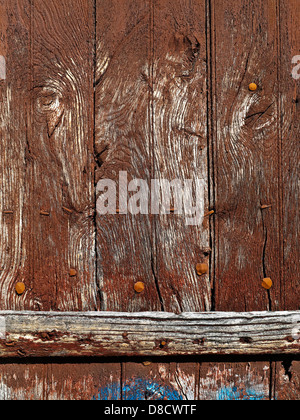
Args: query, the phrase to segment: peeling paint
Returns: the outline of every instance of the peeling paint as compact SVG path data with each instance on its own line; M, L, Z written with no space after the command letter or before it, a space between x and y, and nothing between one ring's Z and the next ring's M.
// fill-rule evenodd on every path
M6 61L5 57L1 56L0 57L0 80L5 80L6 78Z
M147 400L166 400L170 401L175 400L183 400L183 398L176 390L171 387L161 383L154 381L142 378L133 378L126 381L121 388L120 383L115 383L109 384L100 389L99 390L97 395L93 396L92 400L119 400L122 393L123 400L132 400L136 401Z

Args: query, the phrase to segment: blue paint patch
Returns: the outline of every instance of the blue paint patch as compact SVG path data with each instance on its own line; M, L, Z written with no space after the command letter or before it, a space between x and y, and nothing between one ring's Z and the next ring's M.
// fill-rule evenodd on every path
M120 384L114 383L112 383L100 389L99 390L97 395L92 398L92 400L99 401L116 401L121 399L121 393Z
M133 378L126 381L121 390L120 384L118 383L112 383L98 390L98 394L91 399L94 400L115 401L121 399L121 391L122 391L123 400L145 401L146 400L157 400L180 401L184 399L177 391L170 387L153 381L142 378Z
M170 387L153 381L140 378L135 378L126 382L123 387L123 392L124 400L166 400L170 401L179 400L183 400L183 398L177 391Z
M227 387L220 389L217 394L217 400L263 400L265 399L265 395L262 391L258 391L253 388L244 388L230 387Z

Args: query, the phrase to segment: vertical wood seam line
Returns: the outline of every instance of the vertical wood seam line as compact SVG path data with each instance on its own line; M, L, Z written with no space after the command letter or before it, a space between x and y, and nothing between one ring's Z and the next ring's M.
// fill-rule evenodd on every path
M215 160L214 127L214 89L216 85L213 78L215 69L214 62L215 47L214 46L215 39L214 35L214 27L215 23L214 16L214 0L206 0L206 45L207 67L207 133L208 155L208 180L209 202L210 209L216 209L216 193ZM215 216L210 219L210 245L211 249L210 258L210 269L211 291L211 310L216 311L216 220Z
M96 311L98 305L101 311L101 291L99 286L98 273L98 258L97 235L97 212L96 207L97 199L96 176L97 165L96 162L96 96L97 60L97 0L93 0L93 17L94 29L93 27L94 34L93 45L94 43L93 60L93 157L95 161L94 166L94 230L94 236L95 234L94 243L95 260L94 264L95 272L94 278L96 291L95 301Z
M155 0L150 0L149 7L150 5L150 50L149 54L150 58L149 63L150 90L149 99L149 128L151 151L150 149L151 163L150 175L154 180L155 176L155 155L154 151L155 143L155 133L154 106L154 71L155 49ZM160 290L159 282L159 278L157 266L157 221L155 215L150 215L150 226L152 239L151 240L151 264L153 277L159 301L160 301L161 311L165 311L164 305L162 297ZM154 231L152 235L152 226Z

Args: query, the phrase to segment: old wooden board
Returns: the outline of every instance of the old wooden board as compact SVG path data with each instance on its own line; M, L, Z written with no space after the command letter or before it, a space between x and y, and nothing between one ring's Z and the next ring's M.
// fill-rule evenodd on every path
M6 62L6 79L1 81L1 154L1 194L0 207L1 261L0 274L1 294L0 309L55 310L94 310L96 305L94 210L93 109L93 10L91 1L80 1L75 3L71 0L45 2L38 0L34 2L13 0L1 2L1 46ZM15 295L16 282L24 282L27 291L21 296ZM71 270L75 270L76 276L70 276Z
M54 361L46 363L24 364L9 363L0 366L0 401L15 400L115 400L121 399L121 365L116 363L66 363L62 364Z
M299 336L295 334L295 329L300 323L300 312L258 313L186 313L179 315L167 313L103 313L99 312L89 313L9 313L1 312L2 333L0 357L24 357L111 356L163 356L231 354L246 355L300 354Z
M70 321L62 321L63 317L74 319L78 314L56 313L47 327L48 312L30 316L30 326L26 327L28 313L5 313L4 323L11 326L20 317L24 320L1 342L0 399L299 399L299 331L298 312L265 314L256 330L244 311L299 311L299 188L299 72L296 68L299 51L299 2L295 0L199 0L127 0L54 0L48 3L41 0L1 0L0 8L0 310L19 311L116 311L120 314L79 315L76 332L70 335ZM166 180L199 178L205 183L201 199L206 215L202 226L187 226L184 217L176 214L175 203L170 203L169 214L123 214L120 204L116 215L102 216L96 213L97 182L107 178L118 183L120 170L127 173L129 181L142 178L149 186L152 179ZM142 355L146 366L136 360L87 363L82 359L48 361L49 356ZM209 331L195 315L199 326L190 325L190 316L177 314L201 311L240 311L228 314L226 329L216 312ZM223 350L225 354L254 355L250 361L218 360ZM260 286L264 277L272 277L273 287L268 292ZM208 265L207 273L198 277L195 268L200 262ZM175 354L197 357L193 361L169 359ZM24 282L25 293L16 295L16 282ZM133 287L140 280L146 289L138 294ZM143 325L141 311L154 311ZM163 361L148 362L152 355L165 356ZM126 313L117 330L110 327ZM249 91L249 83L257 83L257 91ZM90 315L92 319L90 329L85 323ZM34 356L45 356L43 360L30 359ZM189 343L184 352L183 340ZM146 342L141 336L149 332Z

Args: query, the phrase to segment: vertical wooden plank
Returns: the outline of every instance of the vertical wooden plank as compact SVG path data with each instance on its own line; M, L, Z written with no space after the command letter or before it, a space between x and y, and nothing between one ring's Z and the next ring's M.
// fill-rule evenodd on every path
M47 397L45 395L46 377L47 365L43 364L32 365L16 364L6 364L4 365L0 364L0 400L2 401L27 400L43 400Z
M100 363L51 363L47 363L40 363L29 365L21 363L0 365L0 400L57 400L61 401L70 400L121 400L121 371L120 364Z
M277 34L277 9L276 0L241 0L237 2L232 0L226 2L212 1L213 29L213 64L215 77L213 91L213 115L216 122L213 126L215 147L214 168L216 220L216 310L246 311L255 310L277 310L279 303L275 290L280 287L280 218L280 204L277 191L281 188L280 175L278 127ZM271 277L275 288L268 292L261 287L263 277ZM249 86L253 82L258 86L257 91L250 91Z
M46 398L49 400L121 400L121 366L117 363L112 364L108 363L69 363L67 364L49 364L47 368L47 375Z
M30 1L21 1L0 1L0 53L2 57L2 69L5 62L5 78L0 79L0 135L1 139L0 148L0 234L1 238L0 249L0 309L23 309L30 306L31 301L28 306L20 299L15 297L14 286L20 272L24 268L26 251L23 244L24 232L27 226L24 224L25 182L26 163L28 158L27 147L28 130L27 113L30 103Z
M32 46L34 103L31 136L28 140L30 158L27 167L28 181L31 185L26 198L30 204L28 211L28 231L35 236L28 235L24 240L25 247L32 250L33 267L30 272L32 276L31 291L36 303L35 308L47 310L90 310L95 308L96 300L95 267L94 208L95 204L93 142L93 58L94 35L93 0L74 2L70 0L45 2L41 0L35 0L33 4L32 17Z
M288 360L281 363L277 362L274 364L275 370L273 385L273 392L272 399L279 400L299 400L300 396L300 361L288 361Z
M150 185L151 163L150 159L149 110L150 89L149 82L150 54L150 0L145 0L138 2L132 0L125 2L118 0L97 0L97 61L96 84L96 131L95 146L98 162L96 181L108 179L115 182L119 191L119 172L126 172L128 183L135 179L142 179ZM152 267L152 227L150 215L145 214L133 215L129 214L97 215L97 244L98 280L101 293L101 310L131 311L154 310L161 310ZM134 284L139 281L145 283L145 293L137 294L134 289ZM119 207L119 193L116 201ZM99 191L98 198L102 195Z
M31 2L19 1L1 2L1 34L6 56L6 80L1 81L1 130L3 134L1 145L1 244L1 309L64 310L94 310L96 298L94 244L94 223L93 219L95 202L93 148L93 1L78 1L75 6L71 0L45 2L38 0ZM23 296L17 297L14 288L17 281L25 283L26 291ZM77 271L75 276L70 275L71 268Z
M281 163L282 189L280 193L282 208L282 255L281 282L277 292L280 310L299 310L300 280L298 263L300 258L299 251L299 168L300 153L299 142L299 81L297 64L300 60L294 58L299 55L300 31L297 19L300 13L300 3L294 0L290 1L283 0L278 3L279 60L278 75L280 90L279 106L280 112L279 128L281 144ZM277 400L300 400L300 362L288 360L281 363L274 362L273 388L272 397ZM295 328L291 333L290 338L296 341L300 339L300 325L295 323Z
M224 364L220 363L207 363L200 366L200 383L199 400L268 400L270 389L270 367L269 363L256 362L254 363L228 363Z
M192 197L185 193L185 205L188 198L193 198L191 205L200 204L204 207L201 216L208 211L207 118L207 93L206 84L207 80L206 49L206 6L204 0L197 2L174 0L158 0L153 3L153 85L151 127L153 139L153 156L154 178L160 180L179 180L182 186L187 179L203 179L203 197L195 196L195 183ZM155 224L155 253L154 264L157 282L164 309L173 312L211 310L211 287L209 273L199 277L196 273L196 265L200 263L208 263L210 254L209 243L209 216L199 225L187 225L186 215L178 215L174 213L154 216ZM171 207L176 207L176 203L171 202Z
M299 25L300 5L298 0L289 1L283 0L278 3L278 21L280 41L279 58L280 106L280 127L282 154L282 171L283 187L280 195L282 200L282 224L283 264L281 272L282 276L280 288L278 292L280 301L280 310L299 310L300 283L299 266L300 255L299 250L299 171L300 151L299 142L300 122L299 93L300 82L299 78L300 71L296 66L299 61L300 30ZM298 56L298 61L294 58Z

